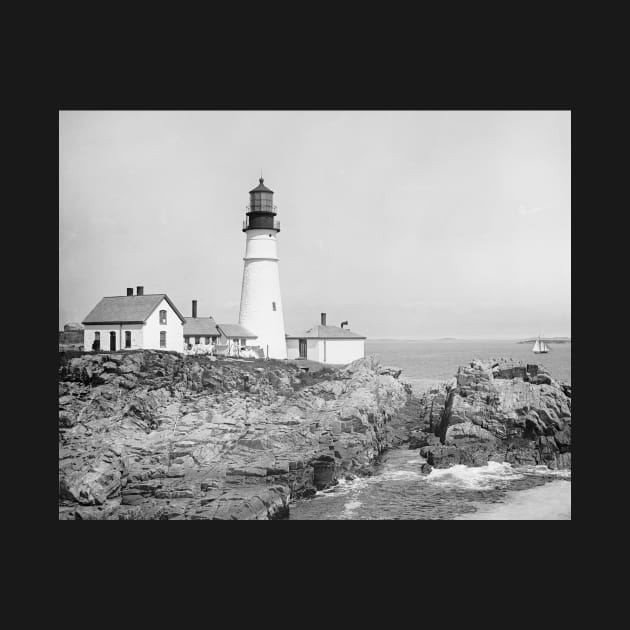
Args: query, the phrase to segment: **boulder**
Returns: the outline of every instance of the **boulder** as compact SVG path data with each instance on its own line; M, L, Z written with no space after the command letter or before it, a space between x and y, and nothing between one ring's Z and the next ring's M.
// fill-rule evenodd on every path
M126 463L122 456L120 451L113 447L109 446L103 448L92 456L76 463L77 467L73 469L69 467L62 471L59 483L59 489L60 497L68 500L72 500L84 505L101 505L109 498L120 495L122 487L126 482L128 472Z
M492 444L496 442L496 437L489 431L471 422L464 422L450 426L447 430L446 435L446 445L456 444L460 446L467 444L478 442L490 443Z

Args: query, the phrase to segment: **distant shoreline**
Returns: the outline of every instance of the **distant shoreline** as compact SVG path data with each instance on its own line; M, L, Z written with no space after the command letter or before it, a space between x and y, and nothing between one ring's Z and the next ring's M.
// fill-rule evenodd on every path
M488 338L484 339L466 338L454 338L450 337L440 338L371 338L367 337L367 342L448 342L454 341L461 342L509 342L521 344L530 343L534 343L537 338L521 340L517 338L508 338L494 339ZM546 343L562 344L565 343L571 343L571 338L566 337L548 338L543 338Z

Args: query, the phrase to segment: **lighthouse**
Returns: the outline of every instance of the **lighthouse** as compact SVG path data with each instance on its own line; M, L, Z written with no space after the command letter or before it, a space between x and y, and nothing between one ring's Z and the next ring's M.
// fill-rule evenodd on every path
M257 342L267 358L286 359L287 353L279 277L277 246L277 235L280 231L280 224L276 218L276 208L273 204L273 191L266 187L262 175L257 187L249 192L250 200L242 230L246 235L246 242L239 319L239 324L257 335Z

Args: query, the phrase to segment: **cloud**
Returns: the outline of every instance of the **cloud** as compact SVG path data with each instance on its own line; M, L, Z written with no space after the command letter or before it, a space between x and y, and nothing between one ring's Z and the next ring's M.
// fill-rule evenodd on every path
M538 207L525 208L522 204L518 209L518 213L523 216L525 216L541 212L545 209Z

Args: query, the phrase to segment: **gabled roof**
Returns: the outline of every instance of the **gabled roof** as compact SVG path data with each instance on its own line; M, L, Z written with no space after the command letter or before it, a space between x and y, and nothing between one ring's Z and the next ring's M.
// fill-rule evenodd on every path
M103 297L100 301L81 323L86 324L143 323L147 320L164 298L183 323L185 319L171 301L166 294L147 294L145 295Z
M185 322L183 328L183 335L209 336L219 336L220 334L217 328L217 325L215 321L212 317L199 317L197 318L185 318Z
M313 327L301 334L293 335L288 334L284 336L288 339L311 338L326 339L366 339L366 337L353 332L347 329L334 326L315 325Z
M256 339L258 335L256 335L244 327L238 324L217 324L218 330L225 336L229 338L247 338Z

